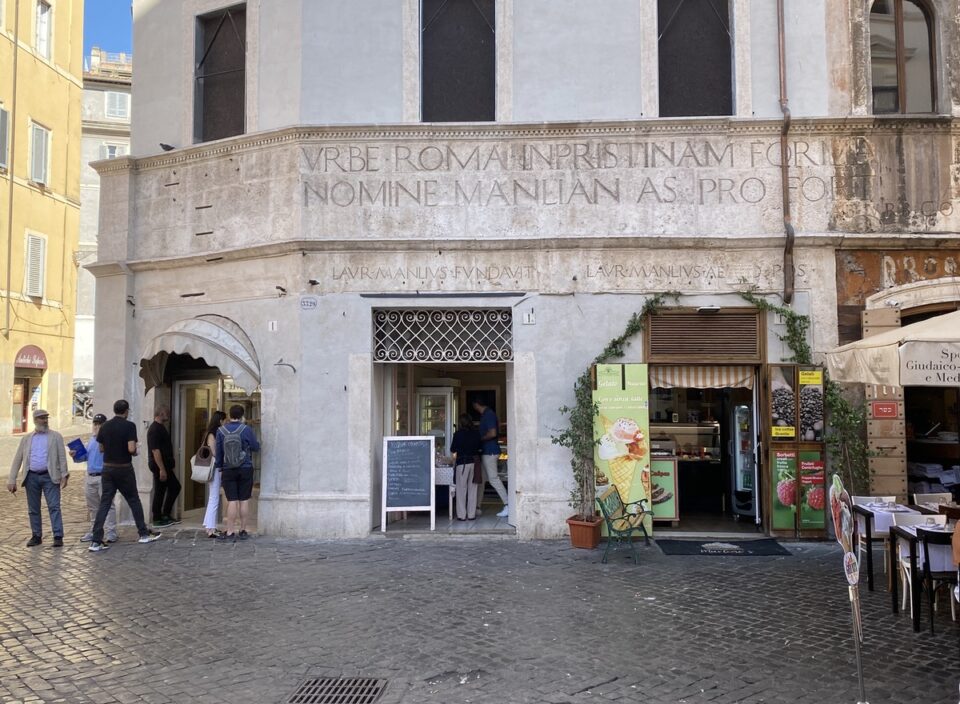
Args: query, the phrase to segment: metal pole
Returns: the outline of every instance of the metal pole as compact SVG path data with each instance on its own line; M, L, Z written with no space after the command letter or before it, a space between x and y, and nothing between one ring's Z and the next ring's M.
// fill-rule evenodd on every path
M869 704L866 699L862 660L861 649L860 645L862 640L862 628L860 614L859 594L856 586L852 585L848 587L850 596L852 615L853 636L858 677L859 691L859 695L857 704Z

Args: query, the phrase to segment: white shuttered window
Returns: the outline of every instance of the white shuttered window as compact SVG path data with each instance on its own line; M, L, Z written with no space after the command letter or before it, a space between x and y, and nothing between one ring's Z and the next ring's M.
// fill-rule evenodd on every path
M43 237L31 234L27 236L27 243L24 292L26 296L42 298L44 294L45 276L45 251L46 241Z
M129 119L130 113L130 95L126 93L111 91L105 92L105 110L107 118L118 119Z
M35 43L35 48L38 54L46 59L51 59L51 42L52 8L50 4L44 0L37 0L36 9L35 32L36 30Z
M0 108L0 168L8 168L9 155L9 114L7 110Z
M48 184L48 173L49 151L50 131L37 124L31 124L31 150L30 173L30 180L35 183L44 185Z

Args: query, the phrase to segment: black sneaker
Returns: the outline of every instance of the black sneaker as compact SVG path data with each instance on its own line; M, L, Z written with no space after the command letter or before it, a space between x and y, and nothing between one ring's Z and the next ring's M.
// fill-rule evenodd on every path
M37 535L33 535L30 540L26 543L26 547L32 547L40 545L42 542L42 537Z
M219 542L236 542L236 534L222 533L215 538Z
M53 542L53 547L57 548L59 547L63 547L64 543L63 544L63 539L64 538L55 536Z
M174 525L182 523L181 519L174 518L170 516L166 516L162 519L165 521L165 525L169 526L170 525Z
M88 547L88 551L93 552L98 552L107 550L110 546L104 543L96 542L92 542L90 546Z
M243 541L248 540L250 537L247 531L245 530L241 530L238 535L239 539Z
M161 518L156 520L152 522L153 527L161 528L166 526L171 525L171 520L167 518Z

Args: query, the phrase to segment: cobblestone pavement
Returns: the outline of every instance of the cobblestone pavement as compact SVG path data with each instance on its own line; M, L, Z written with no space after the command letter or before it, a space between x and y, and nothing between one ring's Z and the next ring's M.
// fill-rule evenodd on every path
M848 601L837 548L829 544L788 543L792 557L666 557L656 547L642 548L639 567L621 553L602 566L599 552L572 550L562 541L520 543L512 540L408 540L375 536L363 540L305 542L259 537L244 543L220 545L193 530L166 531L161 542L139 546L133 528L123 528L120 542L104 554L90 554L78 539L86 525L77 482L66 491L67 547L24 548L29 533L22 491L0 501L0 701L283 703L305 677L345 675L387 679L384 704L431 702L567 703L620 701L656 704L744 703L838 704L857 701ZM939 612L936 635L912 632L908 617L891 615L888 592L864 593L865 667L870 703L957 704L960 673L960 626ZM0 444L1 467L10 467Z

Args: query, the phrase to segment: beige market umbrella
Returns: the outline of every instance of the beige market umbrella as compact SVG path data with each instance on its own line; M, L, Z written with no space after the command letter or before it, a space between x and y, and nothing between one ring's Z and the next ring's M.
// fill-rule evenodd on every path
M826 353L827 367L832 380L840 382L855 382L891 386L912 386L953 387L960 386L960 311L955 311L844 345Z

